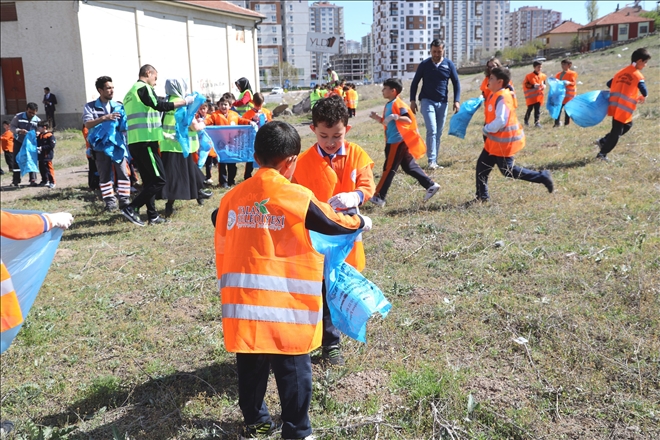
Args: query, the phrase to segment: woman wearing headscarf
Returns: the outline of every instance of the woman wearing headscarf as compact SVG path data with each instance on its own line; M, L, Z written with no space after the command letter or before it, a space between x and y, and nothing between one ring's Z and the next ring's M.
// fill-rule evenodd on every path
M246 111L250 110L253 106L252 100L253 98L253 94L248 78L242 77L236 81L235 84L238 89L240 93L238 98L233 105L237 113L242 116Z
M212 193L204 188L204 176L193 159L193 154L183 155L183 149L176 136L176 128L175 111L171 111L164 114L162 122L164 139L160 143L160 151L166 178L166 184L162 191L161 199L166 199L165 216L170 217L174 212L174 200L191 200L196 199L201 206L203 200L210 197ZM165 90L167 97L170 102L185 98L187 94L187 83L182 79L166 79ZM198 131L204 129L204 124L195 119L188 130L189 148L189 153L195 153L199 148Z

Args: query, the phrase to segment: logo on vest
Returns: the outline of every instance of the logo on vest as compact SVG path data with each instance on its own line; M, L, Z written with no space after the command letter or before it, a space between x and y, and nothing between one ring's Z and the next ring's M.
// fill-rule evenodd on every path
M493 110L493 108L492 104L489 104L488 107L488 112L492 112Z
M231 229L236 223L239 228L267 228L271 230L280 230L284 228L285 220L285 215L278 216L270 214L266 206L270 199L266 199L259 202L254 202L254 206L238 206L238 215L231 210L228 217L228 229Z

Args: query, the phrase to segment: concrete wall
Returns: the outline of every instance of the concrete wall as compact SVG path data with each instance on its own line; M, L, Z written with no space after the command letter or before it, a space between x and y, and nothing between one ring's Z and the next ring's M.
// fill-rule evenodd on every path
M56 116L57 125L61 127L71 126L76 119L76 114L78 119L84 103L84 90L80 87L83 81L81 41L76 14L78 3L71 1L16 1L18 22L2 22L0 29L0 50L3 58L21 57L24 71L26 99L39 105L39 117L45 118L43 102L43 87L49 87L57 97ZM14 115L5 115L4 86L1 90L2 120L9 119Z
M547 39L546 48L562 48L571 49L573 41L577 35L577 32L572 34L550 34L545 37Z
M43 87L48 86L58 99L56 118L59 128L80 128L82 108L85 103L99 97L94 85L99 76L111 76L115 87L115 99L122 101L126 93L137 79L140 65L152 64L159 72L156 92L163 97L166 78L184 78L192 90L199 91L216 100L224 93L230 91L238 95L234 83L240 76L248 78L255 92L259 89L256 51L255 19L218 14L201 9L178 6L158 1L90 1L85 2L71 1L26 1L16 2L18 21L1 23L2 57L22 57L26 84L27 100L37 102L42 110Z

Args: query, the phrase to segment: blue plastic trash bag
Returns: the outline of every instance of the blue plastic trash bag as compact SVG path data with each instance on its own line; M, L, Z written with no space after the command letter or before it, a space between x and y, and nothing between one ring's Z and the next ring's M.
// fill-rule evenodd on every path
M120 163L126 157L128 157L128 151L123 133L127 130L127 125L125 112L123 106L119 105L112 108L111 113L119 113L121 118L103 122L91 128L88 134L88 140L94 151L102 152L111 158L115 162Z
M451 117L450 122L449 135L455 136L464 139L467 127L473 116L484 101L483 95L476 98L473 98L461 104L459 111Z
M11 281L18 298L24 320L25 320L35 300L51 264L62 235L63 230L59 228L55 228L32 239L24 240L14 240L4 237L0 238L0 251L1 257L11 277ZM5 331L0 334L0 353L4 352L10 345L22 327L22 324L18 326ZM10 212L23 214L38 213L33 211L24 211L6 210Z
M38 162L37 143L36 132L32 130L26 134L21 148L19 152L16 156L16 161L20 169L21 175L22 176L30 172L39 172Z
M312 231L309 231L314 249L325 255L324 266L324 273L326 292L326 298L332 321L336 328L348 336L366 344L366 323L373 314L380 313L383 318L387 315L392 306L377 286L368 280L358 271L344 261L351 250L355 240L361 232L357 232L349 235L329 236Z
M566 114L580 127L591 127L599 124L607 115L610 95L609 91L603 90L598 90L578 95L565 105Z
M213 147L213 142L208 134L205 129L198 132L199 143L198 158L198 166L200 169L204 167L210 151Z
M562 104L566 94L566 88L564 82L552 77L547 78L549 89L547 99L546 106L552 119L558 119L560 115Z
M180 143L184 157L187 157L190 153L190 146L188 129L192 122L198 110L206 100L205 96L197 91L193 93L194 98L193 102L186 106L177 108L175 112L176 140Z

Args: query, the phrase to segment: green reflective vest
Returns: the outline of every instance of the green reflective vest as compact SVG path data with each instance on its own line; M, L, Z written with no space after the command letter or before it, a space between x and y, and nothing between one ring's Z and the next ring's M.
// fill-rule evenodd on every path
M246 105L238 107L235 107L236 112L241 116L246 112L254 107L254 105L251 101L246 104ZM246 90L242 92L241 92L238 98L238 102L239 101L244 97L245 93L249 91L250 90Z
M170 152L183 153L182 148L176 137L176 123L174 114L175 110L165 113L162 122L163 139L160 143L160 152ZM190 147L190 153L196 152L199 148L199 140L197 132L189 128L188 132ZM180 98L172 96L169 97L169 102L172 102Z
M160 113L154 109L143 104L138 95L138 90L143 87L147 87L148 92L154 103L157 103L157 99L151 86L139 80L133 85L124 98L123 103L127 118L128 138L128 143L160 141L163 139L160 117Z

